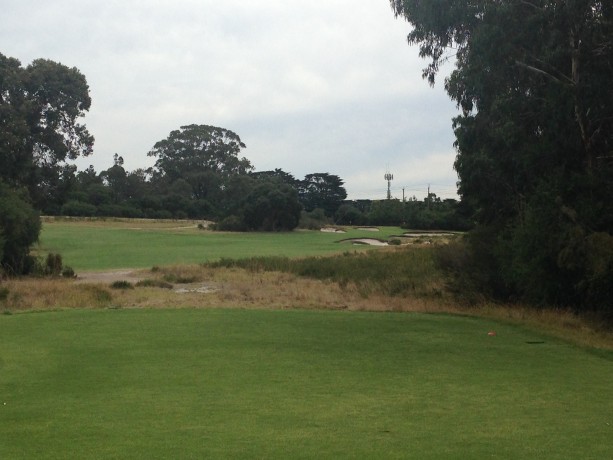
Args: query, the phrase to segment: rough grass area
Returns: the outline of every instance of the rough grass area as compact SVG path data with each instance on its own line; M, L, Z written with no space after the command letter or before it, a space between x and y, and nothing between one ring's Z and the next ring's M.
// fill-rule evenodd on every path
M204 265L213 268L229 268L238 267L252 272L267 271L277 271L291 273L298 276L331 281L338 283L342 286L352 285L362 295L366 297L374 293L393 297L398 296L413 296L424 297L443 296L443 279L434 266L432 247L411 247L371 251L366 253L356 252L346 252L341 255L322 257L311 257L300 259L292 259L285 257L260 257L235 259L225 258Z
M607 458L611 453L613 357L608 351L596 354L517 327L475 318L440 315L346 312L182 309L178 310L78 310L0 315L0 433L0 458L405 458L428 459L455 458Z

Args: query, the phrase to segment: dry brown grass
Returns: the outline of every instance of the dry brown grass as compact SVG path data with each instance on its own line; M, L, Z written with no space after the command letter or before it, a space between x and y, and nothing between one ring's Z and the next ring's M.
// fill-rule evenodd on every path
M372 311L447 311L443 301L420 298L387 297L377 294L364 295L363 289L359 291L350 283L341 287L337 283L298 277L292 274L272 272L252 272L235 268L205 268L196 265L159 268L127 274L124 270L90 277L85 281L60 279L25 279L4 281L3 286L9 290L7 298L0 302L0 308L6 311L37 310L72 308L173 308L177 307L206 308L214 307L231 308L287 308L338 309ZM174 284L172 289L153 287L136 287L137 279L165 281ZM134 285L135 289L112 289L112 281L125 280Z
M434 297L392 297L357 289L350 283L341 287L338 283L298 277L292 274L273 272L253 272L235 268L207 268L196 265L158 268L135 272L126 277L124 272L119 272L116 280L127 280L135 289L112 289L112 278L104 277L83 283L77 280L57 279L26 279L5 281L0 286L9 292L0 303L0 311L13 312L28 310L50 310L76 308L208 308L325 309L359 311L371 311L420 312L464 314L519 324L565 339L582 346L613 350L613 334L605 331L586 320L566 311L550 310L536 310L520 306L498 306L485 303L471 307L460 306L445 295ZM172 290L156 287L137 287L134 282L139 279L145 279L172 282Z

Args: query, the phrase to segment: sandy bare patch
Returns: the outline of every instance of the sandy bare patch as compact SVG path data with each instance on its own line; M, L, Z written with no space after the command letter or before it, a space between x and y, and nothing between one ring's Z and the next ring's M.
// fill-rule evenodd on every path
M185 285L179 288L175 288L173 292L180 294L196 293L201 294L208 294L216 292L219 290L217 287L210 285L196 284L198 285Z
M89 272L79 273L76 279L76 283L89 283L93 284L98 283L110 284L119 281L127 281L131 283L136 283L145 279L146 278L145 274L141 271L129 269L124 269L120 270L116 270L101 272Z

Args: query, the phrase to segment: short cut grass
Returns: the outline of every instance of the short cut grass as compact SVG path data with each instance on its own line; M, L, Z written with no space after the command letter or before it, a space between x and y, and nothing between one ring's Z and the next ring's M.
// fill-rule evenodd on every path
M180 310L73 310L0 316L1 397L0 404L0 458L408 458L429 459L452 458L608 458L611 446L613 357L610 352L596 354L518 327L475 318L426 314L261 310Z

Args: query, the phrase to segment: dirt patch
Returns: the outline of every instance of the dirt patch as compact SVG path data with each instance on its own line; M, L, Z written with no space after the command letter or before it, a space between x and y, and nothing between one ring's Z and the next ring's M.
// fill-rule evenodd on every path
M146 277L142 271L127 269L123 269L121 270L117 270L101 272L86 272L78 274L76 281L78 283L97 283L110 284L119 281L126 281L132 283L136 283L145 279Z
M216 292L220 289L211 285L197 284L199 285L187 285L180 287L174 289L174 292L178 294L198 293L201 294L208 294Z
M147 279L151 279L151 271L135 270L124 269L126 270L115 270L103 272L86 272L78 276L75 282L81 284L103 284L110 285L116 282L125 281L134 284ZM172 285L172 292L179 294L195 293L202 294L207 294L215 292L219 289L209 284L197 283L191 283L187 284L181 283L176 283Z

